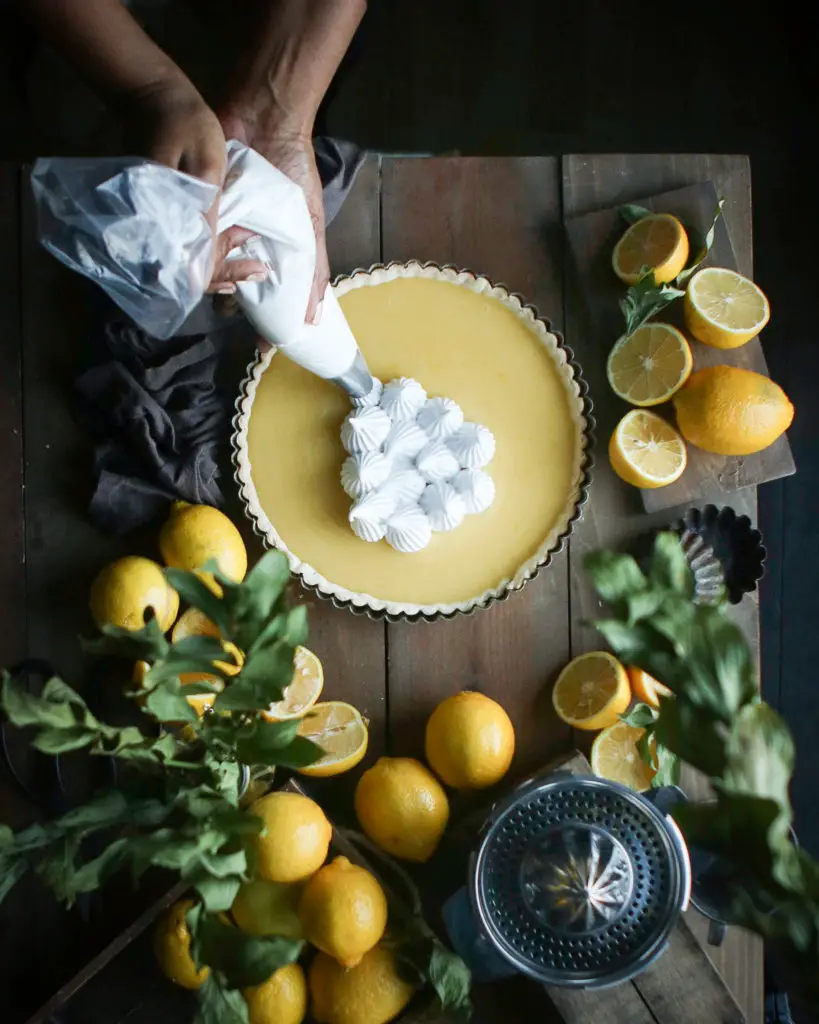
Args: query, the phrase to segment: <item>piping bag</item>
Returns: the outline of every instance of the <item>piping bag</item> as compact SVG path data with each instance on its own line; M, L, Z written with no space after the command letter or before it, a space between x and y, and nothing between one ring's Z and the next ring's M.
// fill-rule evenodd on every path
M39 241L60 261L99 284L124 311L151 336L164 340L178 333L202 299L210 275L213 239L204 215L210 209L218 190L209 183L154 162L136 158L42 158L35 163L31 180L37 209ZM233 139L227 143L227 169L219 205L218 231L240 224L256 234L227 258L251 257L263 261L269 274L264 282L241 282L236 291L243 311L261 336L302 367L341 386L357 405L377 400L381 386L371 375L330 285L326 290L319 324L304 323L316 260L314 230L302 189L255 151Z

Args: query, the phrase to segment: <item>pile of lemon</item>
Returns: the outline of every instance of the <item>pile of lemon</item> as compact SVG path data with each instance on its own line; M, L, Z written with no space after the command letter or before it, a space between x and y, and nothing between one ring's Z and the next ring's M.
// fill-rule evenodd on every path
M244 992L251 1024L301 1024L309 1004L317 1024L386 1024L403 1010L415 991L399 972L394 950L385 936L388 923L388 902L379 881L365 868L331 852L332 828L320 806L302 793L277 790L258 799L247 810L263 819L264 829L256 841L257 878L241 887L231 908L231 923L246 933L304 939L314 952L306 973L299 962L280 968L265 983ZM355 813L371 841L395 857L421 862L428 860L438 846L449 819L449 801L438 777L416 758L381 758L361 776L355 790ZM493 785L503 777L511 764L515 747L514 729L508 716L498 703L479 693L463 691L438 704L427 722L425 752L431 767L446 784L459 789L478 789ZM168 978L189 990L199 988L208 976L208 968L197 970L190 953L190 935L184 918L191 902L180 901L159 921L154 940L158 963ZM342 770L337 761L322 774L335 774L349 767L349 754ZM324 720L324 745L329 745L333 726Z
M650 788L656 770L641 757L637 745L646 731L620 720L634 699L659 710L660 699L674 696L669 688L639 668L623 665L611 654L602 650L581 655L572 660L559 675L552 693L554 708L559 718L573 728L585 731L599 731L592 744L590 761L595 774L640 791Z
M643 488L658 488L672 483L682 475L687 463L686 441L706 451L722 455L745 456L767 448L790 426L795 410L782 389L764 375L731 365L709 365L692 373L693 356L686 335L668 323L650 321L616 343L608 357L607 372L610 385L617 395L636 407L621 419L610 438L609 457L615 472L628 483ZM755 338L771 318L768 297L751 281L731 269L708 267L698 270L689 280L683 301L685 329L694 339L717 349L734 349ZM689 259L689 240L681 221L669 214L654 214L640 219L625 232L613 251L612 266L619 279L630 285L638 283L647 268L653 271L657 285L673 282ZM673 400L678 428L648 408Z

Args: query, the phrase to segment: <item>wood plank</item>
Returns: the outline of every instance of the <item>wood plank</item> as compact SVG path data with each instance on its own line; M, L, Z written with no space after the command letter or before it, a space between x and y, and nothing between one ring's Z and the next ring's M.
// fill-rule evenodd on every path
M567 230L576 270L585 296L590 334L598 340L599 359L605 359L613 339L622 332L623 320L617 303L626 289L610 270L609 256L625 227L615 206L568 220ZM696 503L720 502L724 493L794 474L795 467L787 436L783 435L766 450L744 457L719 456L689 445L689 460L685 472L677 482L664 488L642 491L642 498L648 512ZM656 212L673 213L685 224L704 234L710 225L717 202L717 194L712 182L701 182L686 188L639 199L640 204ZM708 366L729 364L769 376L760 340L754 339L738 349L725 351L692 340L695 371ZM722 218L717 225L713 247L705 264L737 269L737 262L726 222ZM660 316L684 330L681 302L675 302ZM621 401L615 404L621 416L630 407ZM658 411L674 418L670 405Z
M422 754L424 722L436 704L446 696L464 688L478 689L499 700L511 715L516 730L517 750L512 775L528 772L567 747L570 732L556 720L550 701L550 680L568 659L567 559L560 553L535 581L503 603L471 616L433 624L396 624L388 628L389 740L392 753ZM562 304L561 242L557 160L550 158L512 159L472 159L384 160L382 195L382 251L384 261L417 259L468 267L523 294L560 328Z
M602 547L626 548L637 536L668 525L678 513L665 510L646 515L639 493L615 477L604 451L607 439L621 413L619 403L607 385L604 359L589 324L585 302L570 264L567 270L565 317L567 342L575 351L591 390L598 426L598 455L594 469L590 501L570 540L571 642L573 655L602 647L601 638L587 623L600 615L604 608L582 573L583 555ZM563 159L563 205L565 218L702 181L713 181L719 194L727 198L724 214L741 272L752 275L752 244L750 174L747 158L726 156L600 156L568 156ZM763 1019L762 942L738 929L731 929L723 947L706 949L751 1024L758 1024ZM754 593L731 611L757 652L759 634L758 595ZM756 487L749 487L722 498L719 504L727 504L756 521ZM707 928L702 918L690 912L688 920L702 942Z
M20 187L19 166L4 162L0 166L0 250L6 255L0 289L0 446L0 565L0 619L3 625L0 635L0 666L10 666L24 655L26 630L25 599L25 570L23 540L24 518L22 355L19 248L20 244Z

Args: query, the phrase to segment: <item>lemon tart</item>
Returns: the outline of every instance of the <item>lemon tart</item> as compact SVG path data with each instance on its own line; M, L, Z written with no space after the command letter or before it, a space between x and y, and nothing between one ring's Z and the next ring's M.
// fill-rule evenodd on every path
M334 290L372 373L384 382L405 376L420 381L430 394L450 396L470 419L486 425L497 441L491 471L496 499L484 514L469 516L456 531L436 533L425 550L407 556L384 542L366 543L349 529L349 498L340 485L340 471L347 455L339 434L351 406L344 392L270 350L259 354L248 370L237 404L233 441L236 478L248 515L265 542L287 553L292 571L320 595L356 610L398 618L436 618L481 608L526 584L561 546L585 499L590 465L590 407L577 365L545 320L506 289L469 272L414 262L374 267L337 280Z

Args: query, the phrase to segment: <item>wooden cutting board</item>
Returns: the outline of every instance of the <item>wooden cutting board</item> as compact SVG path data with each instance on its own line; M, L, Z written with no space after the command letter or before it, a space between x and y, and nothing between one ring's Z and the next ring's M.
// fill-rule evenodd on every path
M606 380L605 365L609 351L623 331L624 320L617 304L627 289L611 270L611 252L626 226L615 207L567 219L567 231L574 272L585 303L586 338L566 340L582 357L583 372L590 385L597 419L601 459L616 423L631 407L613 394ZM687 469L677 482L661 489L641 491L648 512L715 499L717 495L794 474L795 466L787 436L783 436L760 453L741 457L718 456L689 445ZM636 201L654 212L672 213L686 225L704 233L710 225L717 203L717 194L712 182L706 182ZM765 333L735 350L719 350L690 338L695 370L717 364L729 364L769 375L761 342ZM725 221L720 218L711 252L704 264L739 269ZM656 317L684 329L682 321L682 301L678 299ZM653 410L674 422L673 408L669 402ZM778 313L774 306L771 316L774 323Z

